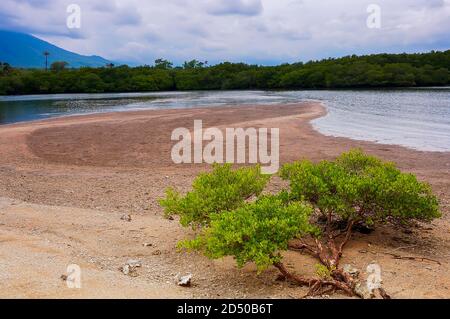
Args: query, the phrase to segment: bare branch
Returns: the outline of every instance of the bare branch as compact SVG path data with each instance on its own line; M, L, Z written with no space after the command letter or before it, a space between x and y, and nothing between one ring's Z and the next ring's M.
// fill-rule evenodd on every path
M344 283L336 280L331 279L325 280L312 278L308 278L291 273L281 262L273 264L281 273L286 279L293 281L303 286L308 286L310 289L307 296L318 295L323 294L324 288L329 287L333 287L337 289L341 290L345 293L350 296L354 296L355 294L352 289ZM328 289L324 290L328 292Z
M319 253L309 245L300 240L299 239L300 243L289 243L289 249L294 250L302 251L305 250L315 257L318 257Z
M347 228L345 237L343 241L341 243L339 247L339 256L342 256L343 249L349 240L351 236L354 224L354 221L352 220L350 220Z

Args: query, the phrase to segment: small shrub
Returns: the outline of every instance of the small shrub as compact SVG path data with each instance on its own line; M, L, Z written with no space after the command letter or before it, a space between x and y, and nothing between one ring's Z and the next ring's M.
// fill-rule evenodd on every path
M336 270L334 269L330 269L325 266L321 264L317 264L315 265L316 271L316 275L320 278L326 280L332 279L332 271Z
M201 174L194 182L192 191L183 196L172 189L168 190L166 199L160 200L167 214L179 214L182 226L202 227L196 239L180 242L180 247L201 252L211 259L233 256L239 267L253 261L260 272L273 264L287 279L310 288L310 294L318 294L338 289L349 295L362 295L357 280L342 270L339 266L344 247L351 238L355 226L359 224L375 226L380 223L416 220L427 222L440 217L438 201L428 184L418 181L414 175L400 172L393 163L386 163L359 150L353 150L343 154L334 161L323 161L317 164L309 161L301 161L283 166L280 173L281 177L290 182L290 187L275 195L261 196L251 203L247 200L253 196L259 196L267 183L268 178L260 173L260 167L232 170L230 165L216 165L211 173ZM320 279L297 276L283 265L282 252L289 249L305 251L321 262L315 271ZM389 296L380 287L380 292L383 297Z
M325 161L315 164L309 161L303 161L285 165L281 171L281 176L286 180L290 180L290 191L288 196L289 200L304 200L312 204L326 217L331 217L335 222L340 221L371 224L391 220L396 220L402 222L414 219L424 221L429 221L440 216L437 198L433 195L430 187L427 183L419 182L414 175L402 173L397 169L393 163L385 163L374 157L365 155L359 150L353 150L342 155L333 162Z
M180 247L202 251L207 256L213 260L227 256L233 256L240 268L249 262L254 262L257 266L259 271L263 270L272 265L281 261L281 252L288 250L288 243L292 238L314 232L315 228L308 222L313 209L307 205L297 202L284 205L280 199L270 196L261 198L257 201L231 211L211 216L211 223L195 240L182 242Z

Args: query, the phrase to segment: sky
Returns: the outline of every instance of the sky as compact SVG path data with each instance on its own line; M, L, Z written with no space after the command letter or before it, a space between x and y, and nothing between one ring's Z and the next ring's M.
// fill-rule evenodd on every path
M155 59L164 58L179 64L187 60L196 59L214 64L224 61L272 65L356 54L418 52L450 49L450 0L232 0L11 0L0 0L0 29L12 30L29 33L71 51L87 55L99 55L111 60L140 64L152 64ZM71 13L66 10L71 3L80 7L80 28L67 27L67 19ZM381 11L371 11L375 4ZM367 24L379 20L379 25Z

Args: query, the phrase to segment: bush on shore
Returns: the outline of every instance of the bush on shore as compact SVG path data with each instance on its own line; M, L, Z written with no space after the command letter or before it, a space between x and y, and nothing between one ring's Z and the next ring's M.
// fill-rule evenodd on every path
M346 244L350 241L355 230L360 227L375 228L381 224L406 225L412 221L428 222L440 216L438 201L428 184L417 180L414 175L403 173L392 163L386 163L359 150L353 150L343 154L335 160L315 163L306 160L284 165L279 175L289 183L289 187L276 194L261 194L268 180L260 171L259 167L232 170L229 165L222 166L216 165L212 172L202 174L194 181L193 191L183 196L172 189L168 190L167 197L160 202L168 215L179 215L182 226L196 226L198 233L195 239L181 242L178 247L201 252L212 260L232 255L240 268L250 262L255 263L259 272L274 265L286 279L309 287L309 296L339 290L349 295L362 297L360 281L343 270L340 263ZM292 250L305 252L317 259L319 265L316 277L303 277L287 268L283 262L283 251ZM379 287L380 294L387 298L388 294Z

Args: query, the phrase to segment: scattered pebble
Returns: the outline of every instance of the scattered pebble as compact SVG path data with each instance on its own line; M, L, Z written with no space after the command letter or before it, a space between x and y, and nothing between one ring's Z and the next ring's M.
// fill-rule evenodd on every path
M356 268L349 264L345 264L343 267L343 271L349 274L354 277L357 277L359 275L360 271Z
M123 266L118 269L123 273L123 274L134 277L137 276L136 269L142 267L141 261L131 259L127 261L127 263Z
M122 216L121 219L122 220L129 222L133 221L132 220L131 215L127 214L126 214Z
M183 287L190 287L191 285L191 281L193 276L192 274L188 274L184 276L177 275L176 278L176 284Z
M367 286L361 283L357 283L355 287L355 291L361 298L366 299L371 299L373 298L373 294L367 289Z

